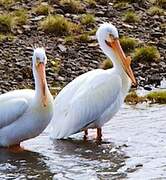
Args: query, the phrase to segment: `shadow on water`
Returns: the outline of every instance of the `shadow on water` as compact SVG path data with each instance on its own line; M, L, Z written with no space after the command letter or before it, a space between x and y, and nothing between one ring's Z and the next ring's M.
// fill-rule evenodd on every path
M38 153L25 150L25 151L17 153L12 152L6 149L0 149L0 178L5 179L41 179L39 178L46 179L51 179L52 175L53 176L47 166L44 161L47 158L42 155Z
M116 147L114 143L104 141L100 142L93 141L91 140L87 141L76 139L74 139L70 138L70 139L53 141L55 153L59 156L60 160L64 159L63 160L63 169L65 169L64 176L65 177L73 179L77 179L83 177L88 177L87 174L89 172L93 173L95 172L96 177L101 178L119 178L126 177L126 174L118 170L125 165L126 155L122 152L121 147L117 146ZM77 177L77 173L78 171L79 175Z

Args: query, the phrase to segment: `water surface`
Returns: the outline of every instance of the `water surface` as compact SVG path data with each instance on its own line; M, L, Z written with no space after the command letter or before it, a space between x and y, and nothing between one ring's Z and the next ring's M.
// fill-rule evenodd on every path
M82 138L82 133L77 134L66 140L53 141L49 139L48 133L48 129L36 138L27 141L21 144L27 150L18 154L4 149L0 149L0 179L56 179L64 180L69 179L73 180L80 179L78 180L115 179L166 179L166 106L155 105L151 106L145 104L141 104L136 106L130 106L124 105L114 118L107 124L103 127L103 141L99 142L95 141L95 130L91 130L89 134L89 139L85 142Z

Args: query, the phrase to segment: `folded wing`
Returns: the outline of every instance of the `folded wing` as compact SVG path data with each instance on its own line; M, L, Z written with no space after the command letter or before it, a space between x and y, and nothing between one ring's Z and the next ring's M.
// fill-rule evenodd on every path
M0 102L0 129L6 126L7 126L15 121L21 116L22 116L28 107L28 104L26 99L22 98L14 98L16 99L12 99L1 101Z
M113 104L117 97L120 93L121 87L122 85L120 77L118 75L114 75L110 76L110 75L103 71L99 73L94 75L93 75L82 82L82 84L79 84L77 88L75 87L74 97L73 94L68 94L69 99L66 102L65 98L65 94L59 94L59 101L55 99L54 114L51 125L52 129L51 133L51 137L57 139L69 136L79 131L86 126L96 120ZM68 93L66 90L66 94Z

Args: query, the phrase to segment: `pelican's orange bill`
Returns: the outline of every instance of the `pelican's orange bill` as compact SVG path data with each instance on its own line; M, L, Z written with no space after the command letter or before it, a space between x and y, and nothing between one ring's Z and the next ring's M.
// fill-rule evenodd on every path
M118 57L119 57L122 62L123 67L125 71L130 78L132 82L132 84L136 86L137 84L137 83L132 70L130 64L131 64L131 60L130 57L127 57L127 59L122 49L118 38L117 39L113 39L111 38L108 44L112 49L113 47L113 49Z
M37 67L37 72L38 70L41 85L42 96L42 100L45 107L47 105L47 101L46 90L46 78L45 71L45 67L44 63L39 63Z

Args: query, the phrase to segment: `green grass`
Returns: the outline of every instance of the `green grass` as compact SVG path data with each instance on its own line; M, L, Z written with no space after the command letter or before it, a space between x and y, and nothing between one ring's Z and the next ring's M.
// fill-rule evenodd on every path
M151 92L146 96L148 100L149 100L153 103L155 103L166 104L166 91L153 91L155 92Z
M52 11L52 7L49 5L44 3L43 5L43 3L34 8L34 12L38 15L47 15Z
M100 66L101 69L106 69L104 70L109 69L113 67L113 64L111 60L110 59L107 59L103 60Z
M45 18L45 19L40 22L40 27L44 32L49 33L53 33L58 36L70 34L73 29L73 27L75 31L76 25L73 23L67 20L65 17L57 15L50 15Z
M14 16L16 25L23 25L27 23L28 15L28 11L24 9L20 9L15 11L11 14Z
M70 13L80 13L84 11L83 5L81 1L79 0L60 0L59 4L63 7L64 11Z
M150 62L154 61L158 62L160 59L160 54L156 47L152 46L144 46L146 47L141 47L136 49L133 56L133 60L138 61Z
M130 51L134 50L135 46L136 47L138 43L134 38L126 37L128 36L124 36L120 38L120 42L123 50L126 52L132 52Z
M0 17L0 28L1 32L11 32L11 31L15 25L15 20L13 16L9 14L1 14Z
M95 22L95 18L94 15L90 14L83 14L81 18L81 22L83 25L87 25L92 24Z
M148 14L153 15L151 16L156 15L164 15L164 10L162 8L155 6L153 6L148 9Z
M135 23L140 21L140 19L139 15L136 14L136 13L132 11L130 11L126 12L123 16L123 20L128 23Z

